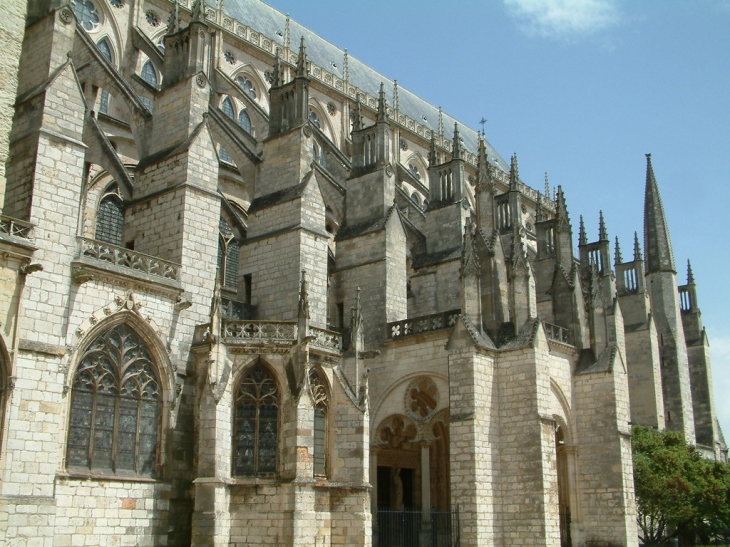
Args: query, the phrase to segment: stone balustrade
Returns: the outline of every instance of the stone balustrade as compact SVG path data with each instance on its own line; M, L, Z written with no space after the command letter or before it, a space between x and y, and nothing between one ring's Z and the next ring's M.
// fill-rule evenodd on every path
M180 281L180 265L152 256L137 252L104 242L83 237L79 239L80 249L80 256L87 257L102 261L108 262L114 265L138 271L146 274L176 281Z
M573 345L573 341L572 330L552 324L551 323L543 322L548 339L565 344L569 345Z
M453 310L389 323L387 324L387 335L389 339L401 338L407 336L429 332L453 327L461 310Z
M239 320L224 320L222 328L223 338L245 341L276 342L295 342L298 337L298 326L296 322L290 321L261 321ZM311 347L337 352L341 351L342 338L340 333L315 327L310 327L310 334L313 338L310 343Z
M0 216L0 234L4 234L25 239L32 239L33 226L31 223L3 215L4 216Z

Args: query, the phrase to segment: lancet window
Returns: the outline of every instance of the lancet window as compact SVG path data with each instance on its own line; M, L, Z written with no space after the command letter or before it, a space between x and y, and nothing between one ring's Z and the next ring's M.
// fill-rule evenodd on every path
M327 472L327 442L328 438L327 431L327 417L329 404L326 380L318 369L314 367L310 369L309 380L314 405L313 450L313 470L315 476L326 476Z
M68 469L127 475L150 476L155 474L162 403L162 391L154 361L143 339L127 323L108 328L91 343L82 356L73 381L67 454Z
M233 104L230 98L226 96L223 100L221 104L221 109L225 115L230 118L235 120L235 114Z
M271 475L276 473L278 446L279 412L280 405L278 388L272 375L263 364L257 363L244 377L236 393L234 425L234 468L237 476L252 476Z
M95 239L118 246L122 245L124 217L122 203L117 184L115 183L107 188L104 195L101 200L97 214Z
M238 268L240 253L240 249L236 240L235 235L228 222L221 216L219 223L219 236L218 265L219 273L222 286L232 288L236 288L238 279Z
M156 71L154 67L150 61L147 61L143 66L140 74L142 79L152 87L157 88L158 84L158 80Z
M252 125L250 117L246 110L247 109L242 109L239 113L238 119L238 123L241 128L249 134L252 134Z

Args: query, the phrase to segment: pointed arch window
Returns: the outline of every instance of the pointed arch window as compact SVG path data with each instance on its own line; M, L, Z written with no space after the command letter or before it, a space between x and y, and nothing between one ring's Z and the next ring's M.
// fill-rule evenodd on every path
M221 105L221 109L225 115L230 118L235 120L235 113L232 101L229 97L223 99Z
M124 218L122 203L118 191L116 183L108 187L100 203L97 214L95 239L101 241L114 245L121 246L122 242Z
M272 375L263 364L257 363L243 379L236 393L234 425L234 468L237 476L257 476L275 474L277 465L279 414L279 391Z
M311 367L309 375L309 379L314 407L313 442L313 471L315 476L326 476L328 464L327 457L328 434L327 427L327 419L329 404L328 392L326 387L327 383L321 371L314 367Z
M308 117L310 122L318 128L321 129L321 123L318 115L314 110L310 108Z
M415 192L413 192L410 197L412 202L417 206L420 208L420 200L418 194Z
M107 38L103 38L96 43L97 47L103 56L111 63L113 62L113 59L111 46Z
M236 240L235 235L228 222L221 216L219 224L218 268L222 287L236 288L238 280L238 268L240 253L240 249Z
M67 465L70 469L127 475L150 476L155 474L162 403L162 391L155 364L145 342L128 324L119 324L104 331L91 343L82 356L73 381L67 451Z
M150 61L146 61L142 68L141 74L141 78L148 84L156 89L158 85L158 80L156 71L154 67Z
M252 134L252 126L250 117L246 110L247 109L242 109L239 113L238 119L238 123L241 128L249 134Z

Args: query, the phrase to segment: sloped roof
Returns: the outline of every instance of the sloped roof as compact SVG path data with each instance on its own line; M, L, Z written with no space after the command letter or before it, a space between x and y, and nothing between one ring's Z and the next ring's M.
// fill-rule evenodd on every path
M275 8L259 0L226 0L223 9L229 16L267 36L283 48L286 22L286 15ZM289 26L290 47L297 50L302 35L305 39L307 58L313 63L344 79L344 50L336 46L302 25L290 17ZM389 105L393 106L393 80L387 77L355 58L348 52L348 83L377 98L381 82L385 84L386 99ZM438 133L439 109L407 89L398 85L399 111ZM465 148L476 154L478 149L478 132L442 111L442 116L445 138L451 138L450 132L455 122L459 123L460 134ZM509 165L487 141L486 146L488 159L504 171L509 172ZM215 6L215 0L207 0L208 5Z

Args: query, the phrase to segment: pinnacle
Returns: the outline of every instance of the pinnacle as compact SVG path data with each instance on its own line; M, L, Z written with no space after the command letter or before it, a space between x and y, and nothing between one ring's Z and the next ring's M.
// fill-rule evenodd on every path
M461 159L461 148L460 137L458 127L458 123L455 123L454 126L453 147L453 151L452 155L453 159Z
M657 183L651 161L651 154L647 154L647 166L644 211L644 235L646 258L646 273L664 271L676 272L669 232Z
M599 241L601 241L608 240L608 236L606 228L602 210L600 211L599 212Z
M510 171L510 188L514 190L517 189L517 185L519 180L519 173L517 156L514 152L511 158Z
M640 244L637 231L634 234L635 238L634 239L634 260L636 261L643 260Z
M579 227L579 246L582 245L586 245L587 243L587 239L584 222L583 216L581 214L580 218Z
M687 283L688 285L695 284L694 276L693 273L690 260L688 258L687 263Z
M620 264L624 261L623 260L620 248L619 239L617 235L615 238L615 253L614 264L616 265Z
M307 77L307 59L306 52L305 39L302 35L300 42L300 47L297 62L297 77Z
M387 103L385 95L385 90L384 83L381 81L378 100L377 119L378 122L382 122L387 121L387 111L386 109Z

